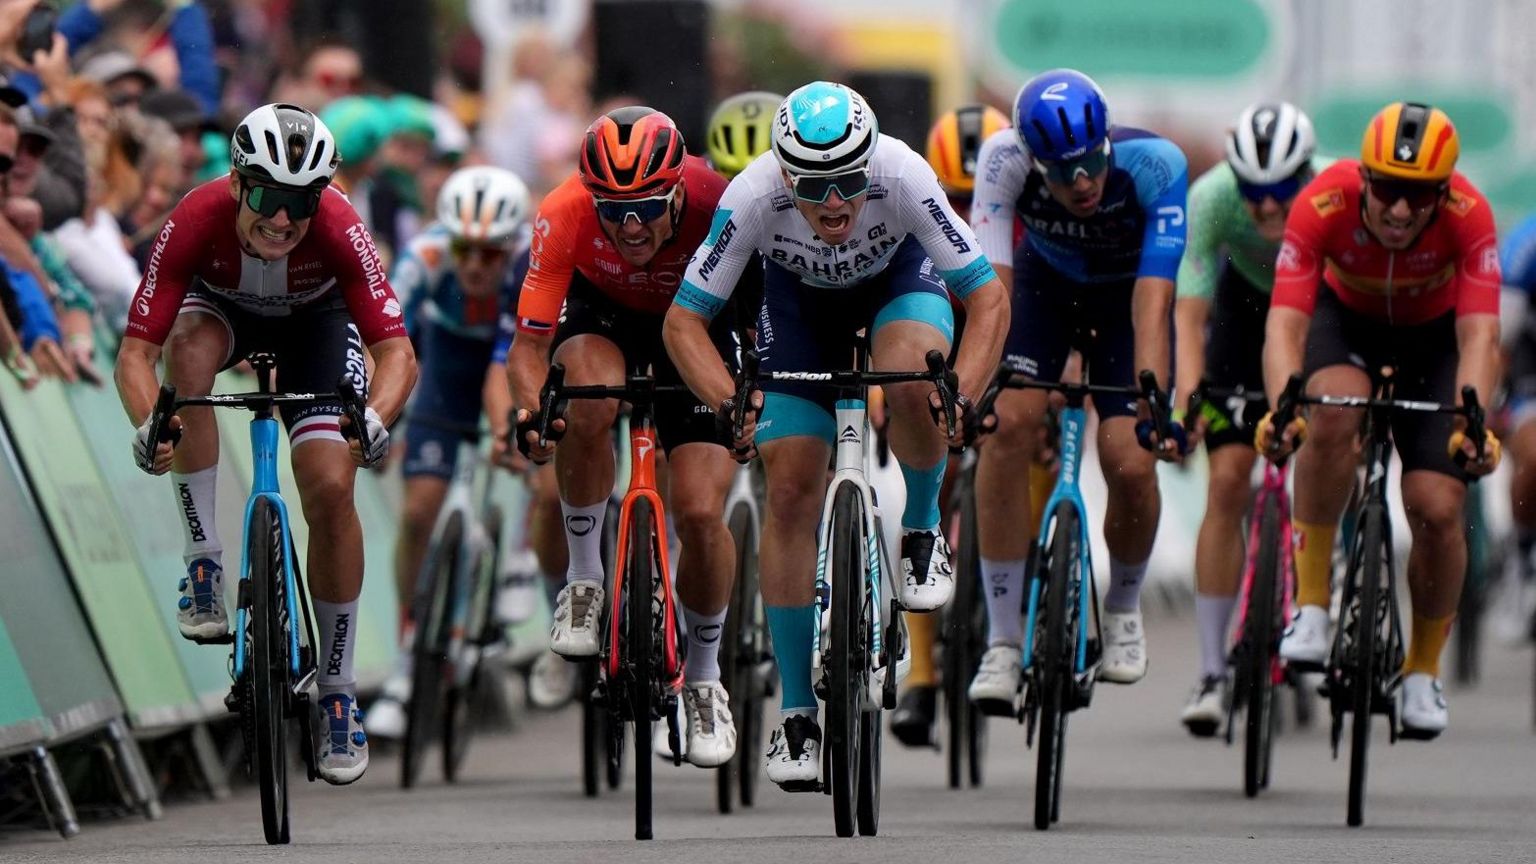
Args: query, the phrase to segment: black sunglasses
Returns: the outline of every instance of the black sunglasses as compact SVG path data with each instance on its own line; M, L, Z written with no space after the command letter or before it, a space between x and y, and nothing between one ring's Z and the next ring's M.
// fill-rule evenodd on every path
M1418 211L1427 209L1437 204L1448 187L1447 183L1391 179L1378 176L1369 176L1366 185L1369 195L1385 206L1391 208L1400 200L1405 201L1410 209Z
M287 188L246 183L244 187L244 200L246 205L265 218L273 218L279 210L286 210L290 219L296 221L310 218L317 212L322 194L320 190Z

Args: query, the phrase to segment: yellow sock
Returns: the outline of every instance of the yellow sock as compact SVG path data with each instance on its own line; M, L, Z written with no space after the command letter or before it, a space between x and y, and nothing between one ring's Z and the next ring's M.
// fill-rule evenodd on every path
M910 687L936 687L938 683L936 668L933 659L939 615L935 612L922 613L904 612L905 619L911 644L911 667L904 684Z
M1440 673L1440 660L1455 615L1438 618L1423 617L1416 612L1412 616L1411 636L1403 669L1404 674L1423 673L1438 678Z
M1031 517L1028 529L1031 541L1037 539L1040 524L1044 516L1044 509L1056 483L1056 474L1038 465L1032 465L1029 469L1029 478Z
M1332 524L1310 523L1293 520L1293 528L1296 536L1295 560L1297 575L1297 606L1310 605L1328 608L1331 598L1330 582L1334 541L1336 526Z

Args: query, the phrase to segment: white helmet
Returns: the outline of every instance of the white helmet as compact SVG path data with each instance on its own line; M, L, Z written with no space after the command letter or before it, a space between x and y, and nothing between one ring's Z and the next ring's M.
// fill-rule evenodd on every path
M796 89L779 106L773 126L772 148L781 166L793 176L823 176L843 173L866 166L872 159L878 139L878 125L872 111L862 96L845 85L822 81L816 81Z
M530 195L524 183L512 171L492 166L472 166L455 171L442 186L437 203L437 219L455 237L483 243L498 243L511 239L527 218L530 208Z
M1226 140L1226 160L1241 181L1257 185L1267 185L1288 179L1308 165L1316 144L1312 125L1307 115L1288 102L1254 104L1242 112Z
M236 172L248 178L294 187L319 189L331 183L340 161L339 149L329 128L313 113L297 105L274 103L256 108L240 122L231 140L231 163Z

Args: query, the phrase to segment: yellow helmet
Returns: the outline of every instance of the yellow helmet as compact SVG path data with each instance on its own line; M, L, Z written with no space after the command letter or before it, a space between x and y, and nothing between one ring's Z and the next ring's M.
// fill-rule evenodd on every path
M707 152L712 166L728 179L738 175L754 158L770 149L772 124L776 111L785 98L777 94L761 91L749 91L732 96L719 104L708 121Z
M1419 103L1397 102L1385 107L1372 118L1365 131L1361 148L1361 163L1368 170L1376 174L1407 180L1430 182L1443 182L1452 176L1459 153L1459 136L1447 115L1439 109Z
M973 191L978 154L982 144L990 135L1011 125L1006 115L994 108L979 104L962 106L939 117L927 135L926 157L946 192L953 195L967 194Z

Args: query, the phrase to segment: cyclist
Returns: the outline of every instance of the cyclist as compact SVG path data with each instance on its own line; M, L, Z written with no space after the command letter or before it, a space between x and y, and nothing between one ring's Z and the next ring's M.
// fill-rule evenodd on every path
M748 91L723 100L710 117L707 141L707 152L711 164L728 181L733 179L757 157L770 149L773 118L783 99L782 95L761 91ZM745 268L735 296L735 302L745 325L750 329L761 306L763 293L763 267L760 255L754 257Z
M928 163L897 139L879 134L876 118L862 96L844 85L817 81L791 92L775 114L772 148L733 180L720 202L709 236L695 254L666 322L667 349L692 389L728 429L736 390L729 369L709 348L708 328L727 304L754 250L767 261L757 340L764 370L825 370L847 366L858 329L867 328L877 369L922 369L927 350L948 350L953 328L948 293L963 297L973 323L955 362L962 394L980 394L997 362L1007 307L1006 293L981 254L969 226L953 212ZM781 679L782 724L773 732L765 770L770 779L789 790L814 789L819 773L820 732L811 681L815 536L834 441L833 393L765 381L766 398L755 394L748 414L760 417L735 444L739 452L761 446L768 495L759 560L763 602ZM929 611L948 601L953 588L948 549L939 526L938 492L945 465L943 436L935 429L938 396L923 383L886 387L892 451L900 464L907 492L896 586L905 607ZM958 429L950 444L961 444L966 434Z
M368 731L376 737L397 738L405 733L404 705L410 694L411 650L415 633L410 616L419 571L456 465L462 433L434 424L434 420L469 428L478 424L484 390L504 388L503 379L489 376L501 315L515 312L518 289L527 267L527 219L531 206L527 188L513 172L488 166L462 168L449 177L437 197L437 221L408 243L393 271L391 282L402 298L407 329L418 349L421 380L413 399L402 468L404 484L400 531L395 553L395 582L401 617L399 662L395 671L368 712Z
M1272 404L1291 374L1304 370L1310 392L1344 396L1370 396L1372 371L1394 364L1397 398L1450 402L1464 385L1474 386L1484 404L1496 385L1499 335L1499 265L1493 217L1487 200L1455 167L1460 148L1457 132L1444 111L1422 104L1397 102L1376 113L1364 132L1360 160L1341 160L1319 174L1301 193L1302 204L1291 209L1276 266L1275 287L1267 320L1263 364L1267 392ZM1489 430L1483 457L1461 432L1465 418L1415 414L1392 418L1393 436L1403 469L1401 492L1413 540L1407 570L1413 611L1411 637L1403 670L1401 723L1406 737L1433 738L1446 728L1448 712L1439 677L1439 658L1456 611L1467 558L1462 510L1468 479L1490 473L1499 460L1499 443ZM1295 664L1322 664L1329 654L1330 567L1335 530L1352 491L1360 417L1358 409L1318 409L1277 436L1268 415L1259 422L1255 441L1261 450L1289 453L1305 428L1307 441L1295 459L1294 508L1298 611L1280 646L1281 657ZM1454 463L1446 448L1469 455L1465 470Z
M579 170L547 196L536 217L529 273L519 302L517 329L507 362L517 416L519 444L537 463L555 457L569 558L566 586L559 593L551 636L552 650L568 658L593 657L599 652L599 623L604 600L601 540L606 508L614 483L612 428L619 408L615 401L575 401L554 429L562 438L558 447L537 445L538 396L551 360L565 365L568 384L623 384L628 368L649 365L660 383L681 383L661 341L661 315L671 303L693 250L703 239L725 183L702 158L685 156L683 139L670 117L645 106L628 106L608 112L588 127L581 145ZM732 586L735 550L721 515L735 465L718 441L712 411L688 394L660 396L656 408L657 431L669 458L672 513L681 547L677 589L684 613L688 643L683 699L687 718L686 759L702 768L721 765L734 754L736 735L718 665L719 641ZM722 319L710 335L711 349L719 359L735 353L734 321Z
M117 360L116 379L125 410L137 428L132 446L138 467L157 475L171 470L186 537L186 575L180 582L177 621L183 636L196 641L218 640L229 632L222 582L222 552L214 510L219 440L212 408L185 408L169 424L183 433L178 446L150 442L148 423L159 385L154 365L166 346L168 378L182 396L207 395L217 373L259 350L276 355L278 390L322 393L333 391L344 372L367 398L368 451L342 437L347 425L339 405L317 405L282 413L291 444L292 466L310 536L306 570L325 656L317 676L321 722L317 736L319 773L333 785L354 782L368 766L367 740L355 702L353 667L358 601L363 575L363 537L352 497L356 467L376 465L389 452L387 424L399 413L416 379L416 363L397 302L365 225L341 193L328 187L339 162L333 136L307 109L277 102L257 108L242 120L232 136L230 176L196 186L175 208L157 237L136 295ZM375 365L371 383L366 371L365 345Z
M1503 605L1510 614L1508 620L1518 622L1521 637L1526 636L1536 598L1530 582L1534 574L1532 554L1536 546L1536 422L1536 371L1536 312L1530 309L1530 296L1536 293L1536 215L1517 224L1506 236L1501 249L1501 267L1505 315L1501 315L1503 341L1509 354L1508 374L1510 429L1509 449L1515 468L1510 490L1512 518L1515 524L1517 558L1509 576L1510 601ZM1536 637L1536 629L1528 633Z
M981 143L993 133L1008 126L1010 121L1003 113L988 105L968 104L940 115L928 132L925 154L954 210L961 219L968 222L976 165ZM925 747L933 745L939 680L935 658L939 614L908 611L904 613L910 639L912 662L899 702L891 718L891 730L903 744L910 747ZM939 498L944 525L949 523L950 486L958 469L959 458L952 454L949 458ZM951 303L957 339L964 331L964 305L952 296Z
M1173 282L1184 247L1187 164L1177 145L1144 130L1111 125L1103 92L1089 77L1073 70L1059 69L1038 74L1024 85L1014 102L1014 129L995 133L983 145L972 211L984 251L1013 290L1013 316L1005 357L1018 371L1045 381L1059 381L1072 348L1081 348L1092 382L1134 387L1139 370L1150 369L1165 383L1171 370ZM1011 716L1022 675L1023 595L1032 513L1027 484L1017 483L1017 466L1032 464L1048 400L1045 390L1005 391L997 401L998 430L980 451L976 482L980 552L989 615L988 649L968 693L982 712ZM1096 398L1098 457L1109 489L1104 532L1109 551L1110 586L1103 599L1103 653L1099 678L1126 685L1142 679L1148 662L1138 600L1160 513L1155 458L1178 458L1174 440L1157 442L1157 457L1139 448L1135 433L1139 400ZM1015 247L1013 214L1023 219L1027 237ZM1091 342L1074 345L1074 337L1091 333Z
M1315 137L1309 117L1291 104L1262 102L1246 107L1226 136L1224 161L1203 174L1189 187L1189 241L1177 275L1178 393L1193 394L1203 376L1214 386L1263 394L1261 350L1275 262L1288 212L1300 190L1327 161L1314 158ZM1226 715L1228 627L1244 563L1243 520L1251 498L1251 475L1255 459L1250 430L1265 410L1254 403L1207 401L1199 416L1185 419L1193 441L1203 440L1210 460L1207 502L1195 549L1196 612L1201 654L1199 681L1181 714L1181 721L1194 736L1213 736Z

